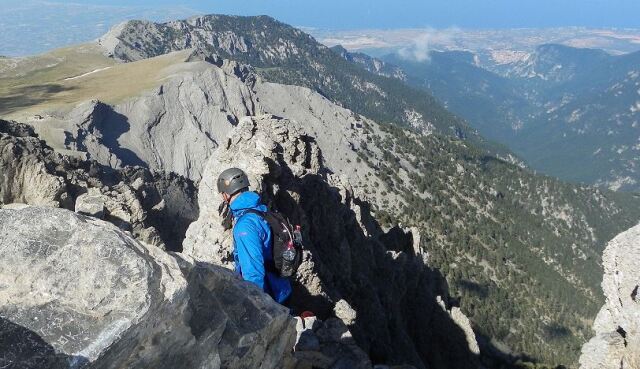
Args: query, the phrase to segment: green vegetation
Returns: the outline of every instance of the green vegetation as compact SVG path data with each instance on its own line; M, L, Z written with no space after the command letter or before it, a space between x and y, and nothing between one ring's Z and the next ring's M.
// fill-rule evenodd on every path
M600 290L602 274L600 263L602 251L606 242L618 233L635 224L640 217L640 199L632 195L570 185L549 177L534 175L528 171L490 156L462 141L448 137L415 135L393 125L385 125L383 134L368 133L375 145L386 150L380 155L365 148L360 153L360 158L379 168L379 176L398 194L404 197L406 205L398 211L377 211L377 217L382 224L392 225L398 223L415 226L421 230L422 247L429 253L429 263L439 269L447 278L451 294L459 297L461 307L473 322L476 332L503 342L513 350L543 362L568 365L576 363L582 344L591 336L591 323L603 302ZM402 159L407 160L412 168L401 168ZM406 172L411 181L401 180L401 171Z

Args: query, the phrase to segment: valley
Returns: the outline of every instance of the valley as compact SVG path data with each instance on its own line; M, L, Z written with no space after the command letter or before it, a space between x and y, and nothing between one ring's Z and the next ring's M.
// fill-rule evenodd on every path
M636 105L640 100L637 61L640 54L636 53L614 56L600 50L580 49L559 45L542 45L533 52L507 62L496 62L486 56L484 51L433 51L427 61L412 61L394 53L381 58L392 66L398 66L407 75L406 80L410 85L431 92L449 109L464 119L484 136L508 147L532 169L572 182L594 185L614 190L633 191L638 190L639 176L637 167L640 133L638 123L640 116Z

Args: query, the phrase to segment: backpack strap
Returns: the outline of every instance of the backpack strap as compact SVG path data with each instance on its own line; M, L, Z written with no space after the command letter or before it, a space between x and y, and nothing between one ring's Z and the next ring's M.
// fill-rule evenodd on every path
M255 214L259 216L268 223L271 233L272 233L271 238L273 244L273 237L275 236L273 233L274 225L272 224L274 220L272 217L268 217L266 212L263 212L255 209L247 208L243 213L238 219L238 220L248 213ZM265 270L274 274L278 274L279 273L275 265L274 256L273 254L271 256L271 260L264 260L264 264ZM272 246L272 253L273 253L273 245Z

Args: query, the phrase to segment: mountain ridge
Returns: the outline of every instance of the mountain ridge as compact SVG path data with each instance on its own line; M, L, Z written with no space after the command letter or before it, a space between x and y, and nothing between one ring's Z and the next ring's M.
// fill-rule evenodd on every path
M430 95L411 88L398 81L376 75L355 67L331 50L303 32L267 16L249 17L211 15L190 18L183 21L159 23L131 21L118 25L97 42L106 48L106 54L120 60L131 61L189 47L198 47L208 52L219 54L222 58L231 59L254 66L260 75L268 81L305 86L311 88L358 113L381 121L398 123L428 132L436 130L442 133L462 137L467 136L482 141L465 123L441 107ZM201 32L208 32L209 38L202 36Z

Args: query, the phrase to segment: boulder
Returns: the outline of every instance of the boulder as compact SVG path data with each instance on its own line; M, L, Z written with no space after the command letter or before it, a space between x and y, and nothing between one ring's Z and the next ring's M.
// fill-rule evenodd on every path
M219 267L195 261L186 257L173 256L157 248L140 243L110 223L62 209L29 206L18 210L0 209L0 303L0 367L23 368L241 368L281 368L295 340L295 323L286 309L276 303L255 286L237 279L231 272Z
M304 319L297 318L296 330L297 334L294 349L294 357L299 365L318 368L337 368L370 369L372 365L368 355L357 345L347 327L340 319L331 318L324 322L314 317L308 317Z
M77 213L102 219L104 215L105 205L105 201L104 197L100 193L98 189L92 188L88 193L81 195L76 198L75 209Z
M351 306L344 299L340 299L342 300L337 301L334 307L334 312L336 316L340 319L347 325L351 325L355 323L357 316L357 312L351 308Z
M601 369L640 368L640 224L616 236L609 242L603 253L604 276L602 286L606 298L605 304L597 315L593 327L596 335L582 347L582 352L579 363L581 369Z

